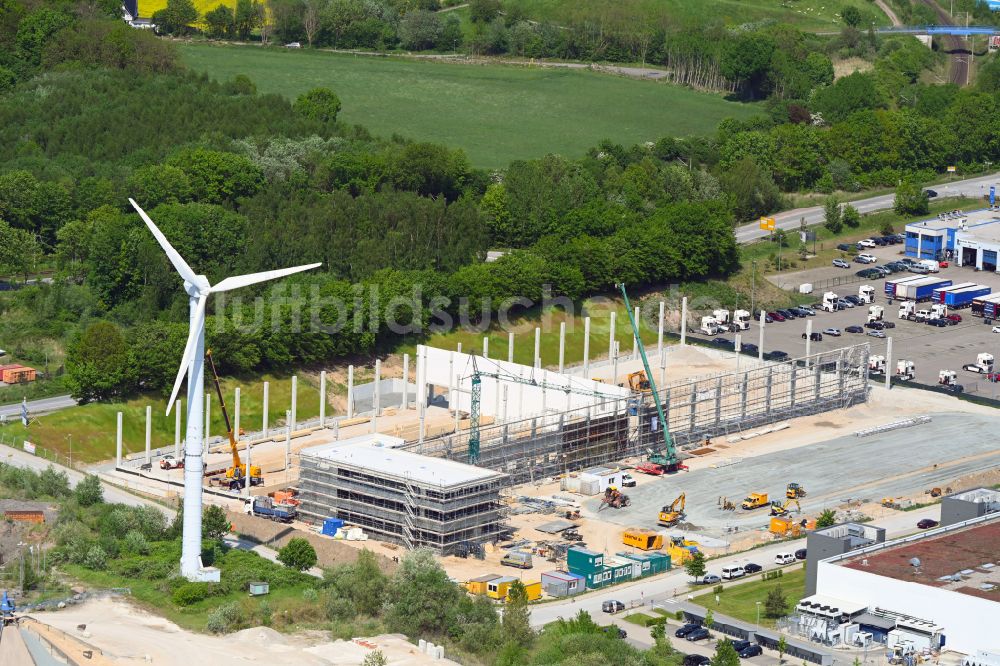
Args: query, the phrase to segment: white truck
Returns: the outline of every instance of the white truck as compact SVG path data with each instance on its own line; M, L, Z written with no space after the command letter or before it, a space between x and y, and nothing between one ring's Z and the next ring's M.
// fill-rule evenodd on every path
M749 311L743 310L735 310L733 314L733 324L736 328L737 331L742 331L750 329L751 314Z
M839 299L838 295L833 292L827 292L823 294L822 303L822 310L828 312L835 312L837 309L837 303Z
M910 319L914 318L916 310L916 303L912 301L907 301L900 304L898 312L898 317L901 319Z
M991 354L986 352L977 354L977 358L975 364L967 364L963 366L963 370L981 374L985 374L993 372L994 364L994 356Z
M730 314L728 310L718 309L713 311L712 315L721 331L725 332L730 330Z
M900 360L897 362L896 375L896 379L908 381L915 377L915 365L913 361L905 360Z
M714 316L703 316L701 319L700 331L708 335L717 335L722 330L718 321Z
M868 314L867 321L870 322L881 321L884 316L884 309L882 306L872 305L868 307Z
M870 285L863 285L859 287L858 296L862 303L869 304L873 303L875 299L875 289Z
M930 310L931 314L930 319L945 318L948 313L947 306L942 303L936 303L931 305Z
M941 370L939 373L939 385L952 386L957 385L957 374L955 371L947 370Z
M884 356L880 355L873 355L869 357L869 372L877 374L884 374L886 367L886 360Z

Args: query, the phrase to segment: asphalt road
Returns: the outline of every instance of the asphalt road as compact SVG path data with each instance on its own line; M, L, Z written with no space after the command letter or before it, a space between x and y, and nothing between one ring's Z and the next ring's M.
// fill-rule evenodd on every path
M1000 183L1000 172L995 174L953 182L946 185L933 186L940 196L958 196L979 197L988 191L988 186ZM777 227L786 230L798 229L803 217L809 227L823 223L823 206L814 206L786 211L773 215ZM862 214L892 208L895 194L887 194L850 202ZM767 236L769 232L761 230L757 221L736 228L736 236L738 243L748 243Z
M28 408L31 415L45 414L57 411L69 407L74 406L78 403L69 395L63 395L54 397L35 400L28 402ZM8 420L20 418L21 410L21 402L0 406L0 416L6 416Z

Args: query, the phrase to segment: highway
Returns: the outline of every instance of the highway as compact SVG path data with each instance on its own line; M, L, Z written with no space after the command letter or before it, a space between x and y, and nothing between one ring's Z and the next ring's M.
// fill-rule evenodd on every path
M565 600L532 606L531 623L533 627L540 627L559 618L570 618L583 609L598 621L604 616L600 607L605 600L619 600L628 607L633 604L646 605L655 600L665 600L681 595L687 595L691 578L680 566L665 574L589 593ZM707 573L719 574L723 566L729 563L742 563L753 562L762 566L764 571L781 568L774 564L775 555L780 552L792 552L806 546L805 538L796 540L780 542L763 547L707 561ZM917 532L916 524L920 519L930 517L937 520L940 506L936 504L914 511L900 512L872 522L872 524L886 529L886 540L892 539ZM741 580L745 582L758 579L754 576ZM802 566L801 562L787 566Z
M38 399L28 402L29 414L33 416L54 412L69 407L77 405L77 402L69 395ZM19 402L0 406L0 417L5 417L9 421L19 419L21 414L21 403Z
M940 185L930 186L941 196L962 196L978 198L988 193L990 185L1000 185L1000 172L993 174ZM771 216L775 219L776 227L787 230L799 230L801 218L805 218L807 226L814 226L823 223L823 206L814 206L786 211ZM862 214L893 208L894 194L887 194L849 202ZM759 228L759 221L737 227L735 234L738 243L745 244L765 237L770 233Z

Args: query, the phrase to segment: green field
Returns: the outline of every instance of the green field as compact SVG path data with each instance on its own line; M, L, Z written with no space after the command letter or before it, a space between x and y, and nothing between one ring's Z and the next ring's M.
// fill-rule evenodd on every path
M760 579L745 583L726 585L722 593L718 595L719 600L717 604L714 592L710 591L694 597L693 602L713 611L752 623L757 622L757 609L756 602L761 602L760 619L761 626L774 627L774 618L765 618L764 603L770 590L780 585L786 597L786 610L792 610L805 594L805 565L785 568L782 577L765 581Z
M858 7L879 25L888 25L888 18L869 0L733 0L619 0L612 4L604 0L504 0L505 7L522 9L524 15L534 19L561 22L591 18L610 25L631 23L635 20L644 20L656 25L682 25L716 23L736 25L769 20L791 24L805 30L833 30L843 25L838 14L844 6L851 5Z
M395 133L412 139L436 142L464 149L475 167L503 167L512 160L539 157L551 152L576 157L606 138L627 145L673 135L711 133L721 119L728 117L746 118L757 113L760 107L727 101L720 96L676 86L586 71L497 65L472 65L277 49L231 45L187 44L180 46L183 61L194 70L224 81L242 73L253 79L260 92L280 93L292 98L318 85L332 88L343 101L342 120L363 125L385 138Z

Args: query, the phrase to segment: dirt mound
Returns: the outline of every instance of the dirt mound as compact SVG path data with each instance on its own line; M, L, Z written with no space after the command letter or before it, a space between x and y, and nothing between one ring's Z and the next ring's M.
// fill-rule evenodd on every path
M236 640L238 644L243 645L249 643L263 646L272 645L284 645L288 643L287 637L279 632L268 627L259 626L242 630L230 635L229 638Z
M719 362L717 360L693 347L687 346L678 346L667 353L668 363L677 364L683 364L695 366L704 365L712 366Z

